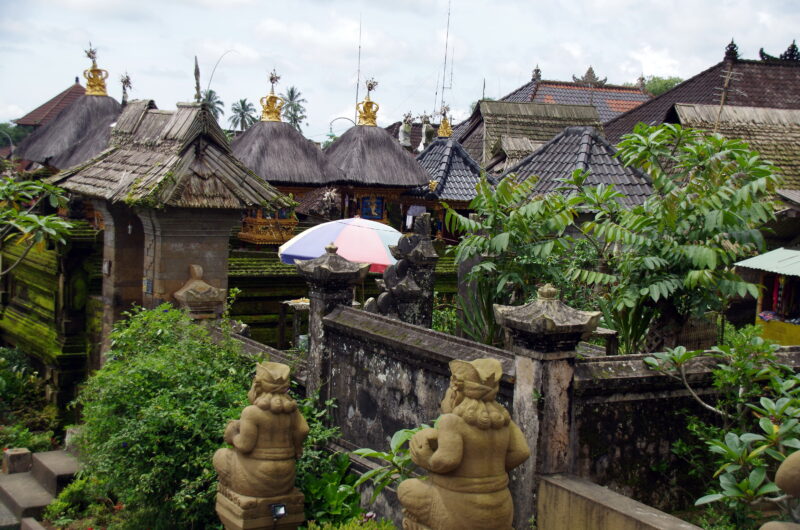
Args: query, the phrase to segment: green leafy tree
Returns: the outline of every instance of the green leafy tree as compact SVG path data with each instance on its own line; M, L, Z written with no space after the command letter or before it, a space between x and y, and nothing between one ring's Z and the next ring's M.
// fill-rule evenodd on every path
M683 81L682 78L673 76L671 77L647 76L645 80L645 91L653 96L658 96L670 90Z
M28 126L20 126L9 122L0 123L0 147L9 146L11 141L15 146L32 132L32 128Z
M224 103L216 92L212 89L203 90L202 97L202 102L208 105L210 111L216 120L219 121L220 117L224 114Z
M279 96L284 99L285 103L283 107L283 116L289 124L291 124L298 132L302 132L301 125L306 118L306 110L303 104L307 102L302 96L302 93L296 87L292 86L288 88L285 94Z
M0 176L0 252L9 245L20 245L22 250L9 264L3 264L0 256L0 278L17 267L28 255L35 245L50 242L65 243L64 238L71 226L69 222L54 214L42 214L43 208L55 208L65 206L67 201L63 190L59 188L37 180L25 180L24 176L15 172L10 162L2 161L3 172Z
M231 110L232 114L228 120L232 128L239 128L242 132L256 122L255 108L253 104L244 99L241 99L233 104L232 103Z

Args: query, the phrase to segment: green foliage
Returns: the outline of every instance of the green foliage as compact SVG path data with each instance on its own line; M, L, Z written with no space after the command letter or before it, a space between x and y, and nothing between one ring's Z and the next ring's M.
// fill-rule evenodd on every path
M0 425L0 448L27 448L33 452L50 451L53 447L53 431L37 432L31 432L28 428L17 423L12 425Z
M306 518L321 524L338 524L349 520L361 514L360 497L354 486L356 477L348 472L350 464L349 458L346 454L330 452L323 446L340 435L340 428L329 426L333 423L332 411L335 406L334 400L328 400L320 406L316 395L309 398L296 398L299 409L309 425L309 434L305 441L303 454L297 463L297 486L306 494L305 509Z
M391 438L389 451L385 452L367 448L356 449L353 453L364 458L376 459L387 464L371 470L363 474L356 483L357 487L369 481L373 484L374 489L369 503L373 503L378 496L385 487L396 487L401 482L410 477L416 466L412 461L408 444L413 435L429 426L424 424L416 428L398 430Z
M77 404L83 407L84 424L78 438L87 477L110 485L112 492L127 508L126 525L131 527L176 528L217 524L214 508L216 477L210 458L220 445L221 434L227 421L236 417L247 403L246 395L255 367L255 360L242 354L231 340L218 345L211 340L205 328L193 323L185 313L165 304L153 310L136 309L117 325L111 336L112 347L105 365L91 376L80 393Z
M458 323L457 309L456 305L449 301L446 296L434 291L434 305L432 319L432 329L446 333L455 334Z
M0 147L5 147L10 145L9 140L13 143L15 147L27 136L33 131L32 127L16 125L10 122L0 123Z
M125 517L124 506L114 500L109 496L108 485L94 477L88 476L84 473L80 473L78 477L63 489L57 498L47 506L43 515L46 520L59 527L81 528L119 526L123 523Z
M796 514L797 502L783 495L771 479L780 463L791 453L800 448L800 378L788 367L780 363L776 355L777 346L764 340L756 334L756 326L729 335L729 344L716 347L706 354L716 361L712 379L718 391L712 404L697 394L687 380L687 367L705 352L678 347L646 358L645 363L651 368L681 381L700 405L722 419L722 427L702 422L696 418L690 418L690 430L700 439L715 458L713 477L718 479L718 484L710 486L711 492L696 501L697 506L720 501L725 504L730 520L741 527L753 525L753 505L764 501L773 503L785 514ZM672 449L684 456L699 450L684 443Z
M64 190L37 180L25 180L14 171L10 162L3 160L0 163L0 249L11 243L23 245L23 251L20 256L5 268L0 268L0 278L22 262L35 244L51 242L64 243L66 234L71 226L69 222L53 214L46 215L41 213L43 207L55 208L67 205Z
M202 103L208 105L209 110L216 120L219 121L219 119L224 113L224 103L216 92L212 89L209 89L202 91Z
M392 530L397 527L391 521L383 520L378 521L366 518L360 519L353 519L347 522L339 524L327 523L321 525L314 521L309 521L308 525L306 526L307 530Z
M302 94L295 86L290 86L286 93L279 96L284 99L283 116L289 124L293 126L298 132L302 132L301 126L303 122L307 118L305 106L303 104L307 102L302 96Z

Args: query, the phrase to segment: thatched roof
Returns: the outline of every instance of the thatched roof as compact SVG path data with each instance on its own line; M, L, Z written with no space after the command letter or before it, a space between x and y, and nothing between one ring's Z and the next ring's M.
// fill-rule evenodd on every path
M252 172L233 156L224 133L205 106L192 103L178 103L176 111L159 111L151 100L130 101L113 129L109 148L87 162L57 175L50 180L70 191L91 197L150 207L170 206L192 208L217 208L240 209L257 204L277 208L293 205L292 201Z
M329 146L324 152L332 163L343 170L345 175L343 183L366 186L405 187L415 187L427 183L429 177L413 157L409 155L385 129L379 127L358 125L351 128Z
M727 138L745 140L755 150L778 167L785 178L783 188L800 190L800 109L790 109L736 106L726 106L720 111L719 105L676 104L674 108L681 124L687 127L704 129L710 132L715 130Z
M565 185L560 180L569 176L575 168L590 172L585 182L587 186L613 185L616 191L622 194L618 201L625 206L633 206L641 204L654 192L650 179L639 170L623 164L616 156L616 150L592 127L569 127L506 172L502 178L510 177L522 182L530 178L538 178L532 190L532 195L552 193Z
M289 123L273 121L258 121L232 141L231 146L233 154L247 167L258 175L272 184L310 186L318 186L343 180L345 174L327 158L316 144L305 138L293 127Z
M104 150L108 144L112 124L120 114L122 107L117 101L108 96L93 96L83 95L63 110L58 116L39 128L21 142L14 152L16 157L60 169L64 169L84 162Z

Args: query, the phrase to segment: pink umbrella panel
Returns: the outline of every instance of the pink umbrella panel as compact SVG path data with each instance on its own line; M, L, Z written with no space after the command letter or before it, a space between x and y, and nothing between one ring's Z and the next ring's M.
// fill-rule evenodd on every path
M332 221L318 225L306 230L280 246L279 255L282 262L292 264L297 260L313 259L324 254L326 246L332 243L338 247L337 254L353 262L371 263L370 272L380 273L396 261L388 249L388 245L396 245L402 234L390 226L374 221L358 218L352 218Z

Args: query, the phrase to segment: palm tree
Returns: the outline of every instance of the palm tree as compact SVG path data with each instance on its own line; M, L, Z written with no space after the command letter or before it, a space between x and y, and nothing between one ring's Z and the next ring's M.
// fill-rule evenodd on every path
M213 89L208 89L203 92L202 102L208 105L210 111L216 120L218 121L220 117L224 114L224 103Z
M279 96L284 99L285 103L283 109L283 116L289 124L296 128L298 132L301 132L301 124L307 117L305 113L306 109L302 104L306 102L301 93L295 86L290 86L285 94Z
M228 120L232 128L239 128L242 132L256 121L255 108L253 104L249 102L245 98L234 103L231 107L232 116Z

